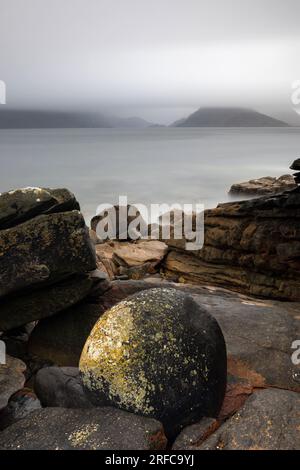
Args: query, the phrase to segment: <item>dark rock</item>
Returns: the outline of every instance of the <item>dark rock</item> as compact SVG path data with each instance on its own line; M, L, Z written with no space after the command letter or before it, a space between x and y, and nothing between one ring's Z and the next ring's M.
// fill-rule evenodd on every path
M106 408L80 409L47 408L31 413L28 417L12 425L0 433L0 450L6 450L121 450L136 450L163 449L167 446L162 426L158 421L138 416L114 408L104 407Z
M22 389L11 397L8 404L0 413L0 430L2 430L16 422L27 417L31 413L36 410L41 409L41 405L35 394L29 389Z
M201 450L299 450L300 446L300 394L284 390L268 389L254 394L248 399L242 409L227 421L197 449Z
M0 250L1 254L0 271L0 296L4 296L18 290L60 280L68 276L96 269L95 255L83 217L78 211L62 213L41 215L16 227L0 231Z
M93 406L86 396L78 368L72 367L47 367L42 369L37 373L34 384L34 389L43 406L46 407L81 408L91 408Z
M189 296L172 289L162 288L148 290L135 295L120 303L104 314L94 327L86 343L81 356L80 365L84 384L92 401L96 404L104 399L113 405L129 411L161 420L167 433L172 436L185 425L193 423L203 416L216 417L219 412L224 398L226 383L226 349L221 331L217 323L202 306L198 305Z
M32 188L24 188L0 194L0 230L6 229L17 225L43 213L70 211L73 210L80 210L79 204L76 200L74 195L66 189L54 189Z
M27 344L30 336L35 326L36 322L32 322L17 328L12 329L2 334L1 339L6 345L6 351L10 356L18 358L24 360L27 354Z
M13 297L9 297L1 301L0 320L0 330L6 331L36 320L49 317L77 303L84 298L91 292L94 285L94 281L91 277L84 275L77 275L55 284L35 290L31 292L24 292L23 295L16 295Z
M172 447L172 450L194 450L198 446L202 444L210 435L216 431L220 424L216 419L203 417L200 422L186 427L184 428L176 439Z
M47 318L39 322L32 334L29 341L28 350L31 355L38 357L43 360L61 366L71 366L78 367L81 352L87 338L96 322L106 309L106 305L99 303L89 303L85 301L60 313L54 317Z
M296 159L290 167L290 169L297 171L300 171L300 158L299 158L297 159Z
M279 177L264 177L256 179L241 183L233 184L229 190L229 194L254 195L276 194L279 193L296 188L295 180L292 175L287 174Z
M26 369L26 365L20 360L6 355L6 364L0 364L0 410L2 410L7 404L10 397L17 391L23 388L25 382L25 378L24 373Z

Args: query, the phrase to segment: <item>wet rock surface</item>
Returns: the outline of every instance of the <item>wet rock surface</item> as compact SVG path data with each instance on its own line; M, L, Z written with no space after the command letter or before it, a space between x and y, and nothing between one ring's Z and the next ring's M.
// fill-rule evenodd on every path
M147 450L164 449L167 442L161 424L155 420L134 415L117 409L106 407L107 408L82 409L46 408L32 413L26 418L12 425L0 433L0 450L122 450Z
M148 290L126 299L105 313L95 325L84 347L80 361L80 369L85 387L94 404L105 399L110 403L125 410L162 420L167 434L171 435L183 426L191 423L203 416L217 416L223 401L226 384L226 352L224 339L217 323L207 311L194 302L192 298L174 289L161 288Z

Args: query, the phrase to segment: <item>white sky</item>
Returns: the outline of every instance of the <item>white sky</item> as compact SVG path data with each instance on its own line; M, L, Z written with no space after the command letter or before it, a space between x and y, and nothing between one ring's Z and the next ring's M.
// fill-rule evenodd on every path
M168 122L181 117L201 106L237 105L255 108L282 118L289 114L296 119L300 119L293 111L290 99L292 82L300 78L300 0L69 0L0 0L0 80L6 81L8 106L16 107L98 110L108 109L120 115L137 115L160 122Z

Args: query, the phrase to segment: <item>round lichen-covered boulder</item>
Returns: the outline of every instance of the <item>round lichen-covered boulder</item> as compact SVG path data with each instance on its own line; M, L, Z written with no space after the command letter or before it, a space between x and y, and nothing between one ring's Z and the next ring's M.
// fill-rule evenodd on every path
M171 288L154 288L134 295L121 302L106 312L95 325L83 349L80 361L80 369L85 389L94 404L109 404L134 413L155 418L163 422L167 434L173 435L186 425L194 422L204 416L213 417L217 416L223 401L226 384L226 348L222 333L215 319L188 295Z

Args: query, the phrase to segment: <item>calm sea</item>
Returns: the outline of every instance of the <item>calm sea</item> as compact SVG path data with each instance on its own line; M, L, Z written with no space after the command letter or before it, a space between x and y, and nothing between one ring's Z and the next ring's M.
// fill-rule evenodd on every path
M300 153L300 129L295 128L269 129L171 128L150 128L145 130L111 129L33 130L0 130L0 192L20 187L32 186L53 187L67 187L75 193L81 204L82 210L87 219L94 214L97 206L102 203L117 203L119 195L127 195L130 203L203 203L207 209L229 200L227 192L232 183L264 176L277 176L288 173L290 164Z

